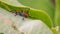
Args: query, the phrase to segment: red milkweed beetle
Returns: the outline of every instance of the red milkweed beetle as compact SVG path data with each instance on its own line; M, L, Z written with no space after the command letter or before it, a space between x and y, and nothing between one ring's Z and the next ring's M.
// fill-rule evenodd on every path
M29 16L28 11L24 11L18 10L13 10L10 12L17 14L14 16L19 15L27 18Z

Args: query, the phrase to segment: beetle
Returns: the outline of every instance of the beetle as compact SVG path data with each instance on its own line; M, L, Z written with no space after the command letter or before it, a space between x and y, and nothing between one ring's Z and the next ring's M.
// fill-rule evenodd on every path
M24 17L23 18L22 20L24 20L24 18L27 18L29 16L28 11L16 10L14 10L10 12L15 13L15 17L17 15Z
M28 11L24 11L26 12L19 10L11 10L13 11L9 11L16 14L15 17L17 15L25 17L28 17Z

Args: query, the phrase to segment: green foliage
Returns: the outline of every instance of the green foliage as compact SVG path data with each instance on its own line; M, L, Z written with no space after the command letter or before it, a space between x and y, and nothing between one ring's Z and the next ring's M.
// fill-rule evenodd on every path
M46 25L48 25L48 27L50 27L51 28L53 25L52 25L52 20L50 19L50 16L49 17L47 13L44 12L43 10L42 11L38 11L38 10L32 10L31 8L28 8L28 7L17 7L7 4L6 3L4 4L5 6L3 8L5 7L6 9L8 9L10 12L11 10L22 10L22 11L26 11L27 8L29 12L29 16L32 16L30 18L32 17L32 18L38 19L44 21ZM34 13L35 15L33 15ZM0 2L3 3L3 2ZM2 4L1 5L3 6ZM6 7L6 6L8 6ZM7 7L9 7L7 8ZM34 12L34 11L36 11ZM9 9L10 9L10 10ZM39 14L39 15L38 14ZM38 16L37 15L38 15ZM49 24L48 24L49 23Z
M11 10L22 10L22 11L29 11L29 18L31 18L31 19L38 19L38 20L42 20L50 28L54 26L59 26L60 27L60 16L59 15L60 15L60 0L55 0L55 5L52 2L51 0L24 0L22 1L22 0L19 0L17 1L17 0L9 0L9 1L8 0L0 0L0 7L1 7L9 11L11 11ZM39 10L36 10L36 9L39 9ZM29 6L29 7L26 7ZM20 1L18 2L18 1ZM21 3L23 3L21 4ZM24 6L24 5L26 5ZM33 7L31 8L31 7ZM19 3L20 2L20 3ZM23 5L22 4L23 4ZM34 8L34 9L33 9Z

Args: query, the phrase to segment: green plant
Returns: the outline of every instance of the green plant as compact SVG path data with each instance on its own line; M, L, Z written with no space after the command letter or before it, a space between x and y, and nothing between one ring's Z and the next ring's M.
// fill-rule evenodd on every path
M55 0L55 5L52 4L51 0L23 0L23 1L22 0L18 0L18 1L15 0L9 0L9 1L8 0L0 0L0 7L1 7L9 11L11 11L11 10L22 10L25 11L28 10L29 11L29 15L30 17L29 18L31 18L31 19L38 19L38 20L42 20L49 28L52 29L53 26L53 28L57 26L59 26L60 27L60 23L59 22L60 22L59 20L60 20L60 16L59 16L60 14L59 13L60 13L60 0ZM22 4L18 3L21 2ZM30 7L33 7L33 8L30 8ZM40 9L40 10L37 10L37 9ZM27 7L30 6L30 7ZM20 1L18 2L18 1ZM39 4L39 3L41 3ZM22 4L24 4L22 5ZM33 9L33 8L35 8ZM37 3L36 3L37 2ZM16 5L15 4L16 4ZM25 5L25 6L24 6Z

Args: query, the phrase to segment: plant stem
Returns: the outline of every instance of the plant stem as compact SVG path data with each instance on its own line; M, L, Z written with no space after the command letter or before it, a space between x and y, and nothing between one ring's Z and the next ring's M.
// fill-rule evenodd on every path
M60 0L55 0L56 3L55 8L55 15L54 20L55 26L60 26L60 22L59 24L60 20L59 22L60 19L60 15L59 17L60 13Z

